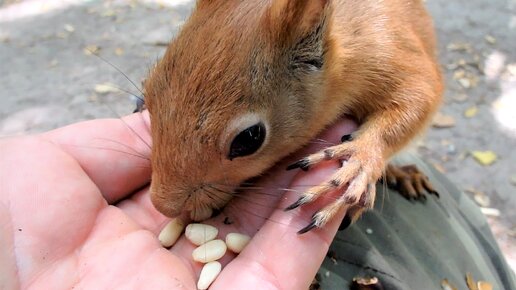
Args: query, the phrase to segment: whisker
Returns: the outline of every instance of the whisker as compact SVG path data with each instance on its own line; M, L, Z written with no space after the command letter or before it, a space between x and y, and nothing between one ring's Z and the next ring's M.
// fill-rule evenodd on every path
M110 106L107 103L106 105L110 110L111 112L117 116L120 121L124 123L127 128L133 133L134 133L137 138L142 142L150 149L152 149L152 148L148 142L136 132L136 130L130 126L129 125L128 123L124 121L122 117ZM140 115L141 117L141 113L139 113Z
M143 154L139 152L135 149L128 145L121 142L120 142L113 140L105 138L96 138L94 139L103 140L109 142L111 142L122 146L128 149L129 149L136 154L145 159L150 161L150 158L147 157Z
M274 220L269 217L265 217L258 214L252 212L242 206L238 206L234 204L232 204L229 206L235 208L238 212L242 211L253 216L254 216L264 220L262 221L270 221L274 223L290 227L292 227L288 224L277 221ZM229 215L227 212L226 213L226 215Z
M144 101L144 99L140 96L132 92L121 87L117 86L113 84L104 84L109 87L114 88L121 91L126 93L136 98L141 101Z
M112 151L125 154L142 159L149 161L149 159L141 155L128 152L121 150L111 148L95 146L87 146L71 144L63 144L63 145L76 147L80 148L95 149Z
M143 91L120 69L116 66L101 56L97 53L93 51L88 49L89 52L93 55L102 60L120 73L124 76L126 80L127 80L140 92L142 96L144 95ZM144 100L140 97L136 97L138 98L143 101Z

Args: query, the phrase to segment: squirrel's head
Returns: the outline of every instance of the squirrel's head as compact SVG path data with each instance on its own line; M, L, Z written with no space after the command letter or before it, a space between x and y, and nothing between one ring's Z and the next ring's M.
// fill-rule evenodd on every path
M266 1L200 0L191 16L175 39L170 44L164 56L151 71L144 85L145 101L151 117L151 128L153 140L151 198L157 209L166 215L173 217L187 211L193 220L202 220L211 216L213 210L224 206L232 196L232 191L244 181L261 173L283 157L297 149L313 137L315 111L320 102L320 95L324 94L323 82L329 42L327 34L331 10L328 1L316 0L280 0Z

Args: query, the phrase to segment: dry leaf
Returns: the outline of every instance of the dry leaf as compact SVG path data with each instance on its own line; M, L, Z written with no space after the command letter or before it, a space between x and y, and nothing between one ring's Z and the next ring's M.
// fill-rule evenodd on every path
M452 97L454 101L461 103L466 101L468 99L468 95L466 94L458 94L460 95L456 95Z
M354 277L352 282L351 289L358 290L365 290L380 289L384 289L383 286L377 277L370 277L372 278L366 277Z
M477 106L473 106L469 108L464 112L464 116L468 118L472 118L477 115L478 111L478 107Z
M455 80L458 80L464 78L466 74L466 71L462 69L455 71L453 75L453 79Z
M471 273L467 273L466 276L466 282L470 290L478 290L477 286L475 282L474 278L473 278Z
M441 284L442 290L457 290L457 288L453 286L449 283L447 279L445 279L441 281Z
M94 89L96 93L101 94L115 93L120 91L115 85L107 83L103 83L105 84L97 84Z
M489 207L490 205L490 198L484 193L480 191L470 188L469 189L465 189L466 192L469 192L473 194L473 198L478 205L482 207Z
M118 47L118 48L115 49L115 54L118 56L120 56L124 54L124 52L123 48Z
M65 23L64 28L67 32L71 33L75 31L75 29L72 25L68 24L66 24Z
M480 209L482 213L486 216L495 217L499 217L501 214L500 210L493 208L489 208L481 207Z
M84 54L89 55L96 54L100 51L100 47L96 45L87 45L83 50Z
M447 50L450 51L455 51L470 52L472 51L472 47L471 44L467 43L451 43L447 46Z
M107 10L102 12L101 15L103 17L110 17L116 15L115 11L110 9Z
M472 151L471 153L477 162L484 166L487 166L493 164L497 159L497 154L492 151Z
M449 115L446 115L440 112L438 112L434 117L432 122L432 126L436 128L447 128L454 127L456 122L455 121L454 117Z
M493 290L493 286L489 283L484 281L478 281L477 286L479 290Z
M441 165L437 163L433 163L432 165L434 166L436 170L443 174L447 173L447 170Z
M496 42L497 41L495 37L491 35L486 35L485 38L486 42L492 45L494 45Z

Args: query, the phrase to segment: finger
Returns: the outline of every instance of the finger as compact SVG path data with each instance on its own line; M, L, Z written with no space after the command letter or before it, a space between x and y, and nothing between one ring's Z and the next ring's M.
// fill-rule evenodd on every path
M58 145L76 160L94 183L98 186L106 200L111 203L123 198L149 182L151 172L149 159L151 140L149 129L149 117L147 112L133 114L119 119L104 119L88 121L75 124L45 133L39 136Z

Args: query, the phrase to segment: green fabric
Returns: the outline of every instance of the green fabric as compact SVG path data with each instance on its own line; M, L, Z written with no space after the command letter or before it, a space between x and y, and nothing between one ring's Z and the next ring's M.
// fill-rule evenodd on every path
M326 258L319 272L321 289L325 290L348 289L353 277L378 277L385 289L441 289L441 280L446 279L458 289L468 289L465 280L466 273L471 273L476 280L482 280L491 283L495 289L516 289L516 280L514 274L505 261L493 237L486 220L478 208L466 195L461 192L444 176L417 158L404 157L402 164L416 164L431 180L442 197L428 196L427 202L415 201L408 201L395 191L387 190L382 184L378 184L375 209L363 215L359 221L347 229L338 233L330 248L330 252L336 259Z

